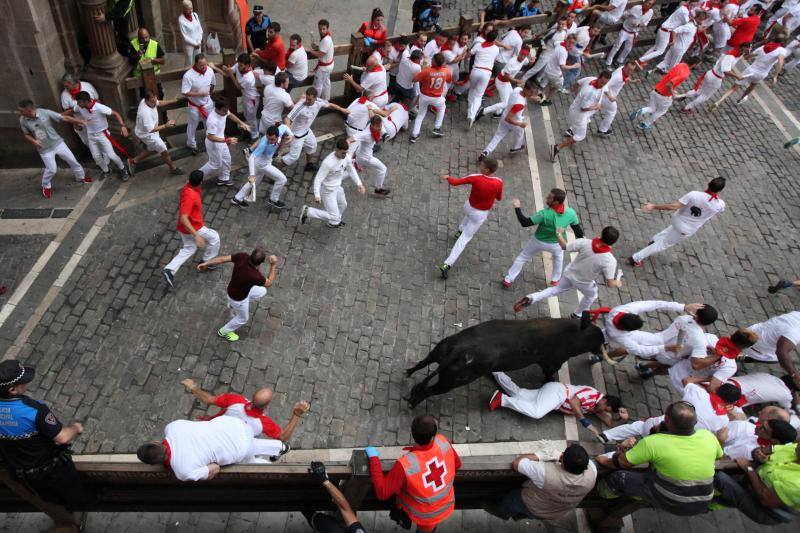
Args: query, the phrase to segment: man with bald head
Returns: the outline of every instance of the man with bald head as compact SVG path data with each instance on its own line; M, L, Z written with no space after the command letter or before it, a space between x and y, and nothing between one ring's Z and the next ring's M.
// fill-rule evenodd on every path
M137 77L142 76L142 70L141 65L146 64L153 64L155 74L159 74L161 68L166 62L165 52L157 41L151 38L148 29L144 27L140 27L135 38L130 41L129 59L134 66L133 71L133 75ZM158 96L161 100L164 98L163 86L158 82ZM140 97L144 97L145 87L140 87Z
M668 405L664 422L668 431L646 436L628 450L615 453L610 457L600 456L595 458L599 464L614 471L597 484L598 493L605 498L637 498L649 502L654 508L663 509L674 514L688 516L706 512L714 494L713 482L715 471L715 463L724 453L714 434L704 429L695 429L697 418L694 406L685 400ZM645 471L633 471L636 465L650 464Z
M292 417L283 429L271 418L263 413L273 397L273 391L269 388L261 388L256 390L251 400L240 394L228 393L214 395L202 389L195 380L188 378L181 381L187 391L192 393L199 401L207 406L214 405L221 408L219 412L211 417L230 416L238 418L251 427L254 435L263 434L271 439L277 439L285 443L291 438L301 417L310 409L310 404L306 401L299 401L293 405Z
M726 457L735 460L741 459L766 461L774 445L789 444L797 438L797 433L790 423L790 415L788 411L778 406L766 406L759 412L756 424L744 419L729 422L727 426L716 432L717 437L721 444Z

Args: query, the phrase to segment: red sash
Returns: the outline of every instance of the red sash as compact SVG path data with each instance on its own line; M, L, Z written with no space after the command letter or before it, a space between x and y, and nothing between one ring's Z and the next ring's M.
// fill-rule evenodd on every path
M125 149L113 138L108 130L104 130L103 132L106 137L111 143L114 148L118 150L121 154L127 158L132 158Z
M204 106L201 106L194 103L190 100L187 100L188 105L189 105L197 109L204 120L206 120L208 116L208 114Z

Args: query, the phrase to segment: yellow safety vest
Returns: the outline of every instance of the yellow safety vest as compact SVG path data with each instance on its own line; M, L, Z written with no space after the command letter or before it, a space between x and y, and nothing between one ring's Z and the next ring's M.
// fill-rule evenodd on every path
M157 58L158 42L151 38L148 43L148 45L143 55L140 59L145 58L153 59ZM138 36L131 41L132 48L137 52L140 52L140 46ZM134 75L138 76L141 75L141 67L138 62L134 70ZM156 63L153 63L155 73L158 74L160 71L160 65Z

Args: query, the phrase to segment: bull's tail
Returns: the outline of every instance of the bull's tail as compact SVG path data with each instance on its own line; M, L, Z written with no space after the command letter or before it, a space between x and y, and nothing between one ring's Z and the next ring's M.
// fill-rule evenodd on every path
M429 353L426 357L411 368L406 369L406 376L409 377L416 372L434 363L438 363L441 365L445 357L449 352L449 347L447 343L447 338L439 342Z

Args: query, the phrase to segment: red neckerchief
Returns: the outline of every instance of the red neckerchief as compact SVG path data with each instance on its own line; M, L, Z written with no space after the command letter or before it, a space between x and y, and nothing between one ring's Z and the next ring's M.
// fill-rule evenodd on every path
M629 313L618 313L612 320L613 325L619 329L622 329L620 323L620 322L622 318L623 317Z
M369 99L367 97L363 96L361 97L359 97L357 101L361 104L365 104Z
M602 242L602 240L598 237L593 238L591 243L592 245L592 251L595 253L607 253L611 252L612 248L606 244Z
M559 44L565 48L567 48L567 42L565 41L563 41Z
M207 66L202 69L204 70L200 70L196 65L192 67L196 72L202 75L204 75L206 72L208 68Z
M596 77L596 79L591 81L590 84L593 87L597 89L601 88L602 87L598 87L597 83L598 79Z
M719 397L716 393L709 392L709 397L712 407L717 415L724 415L728 413L728 410L726 406L731 405L726 402ZM740 407L746 403L746 399L743 395L741 398L732 404L732 405L736 407Z
M244 410L245 414L253 418L258 418L263 416L263 410L258 408L254 406L253 402L249 402L245 405Z
M565 212L565 208L564 203L560 202L549 206L550 208L558 214L562 214Z
M707 189L707 190L703 191L711 197L711 199L718 199L718 195L715 193L714 193Z
M781 47L781 43L773 42L769 42L771 43L768 43L763 46L764 50L765 53L768 54L780 47Z
M763 437L757 436L757 444L760 446L769 446L772 444L771 441L764 438ZM754 434L758 435L758 428L762 425L760 420L759 420L753 425L755 425L755 429Z
M493 41L485 41L481 43L481 45L483 48L487 48L495 45L495 42Z
M92 109L96 103L97 102L94 98L90 103L85 109L90 113L92 113Z
M77 89L72 89L68 90L69 93L73 98L76 97L79 92L81 92L82 88L81 86L81 82L78 82L77 85Z
M642 15L646 14L649 9L651 8L645 7L642 3Z
M400 48L400 44L399 41L396 41L393 45L394 49L398 52L401 52Z
M622 76L623 82L623 83L627 83L630 77L630 75L625 73L624 69L620 71Z
M376 143L380 141L381 135L381 130L375 131L371 126L370 129L370 133L372 137Z
M166 458L163 464L166 469L171 470L171 464L170 466L171 456L171 449L166 439L164 439L161 444L165 447L166 451Z
M183 14L186 19L190 22L193 22L193 17L190 13L190 15L188 15L184 12Z
M596 321L600 314L605 314L611 311L611 307L599 307L601 308L587 310L590 315L592 323L596 322Z
M715 346L715 350L716 354L722 357L730 359L735 359L739 354L741 350L733 343L729 337L721 337Z
M289 47L286 52L285 57L286 61L287 59L287 62L291 55L296 49Z
M404 110L408 111L408 106L402 103L400 103L400 104Z
M452 46L449 42L445 42L440 48L440 52L448 51L452 51Z
M332 37L331 33L329 31L325 33L322 37L323 38L328 37Z
M379 64L378 64L368 71L368 72L372 73L379 72L382 70L382 66Z

